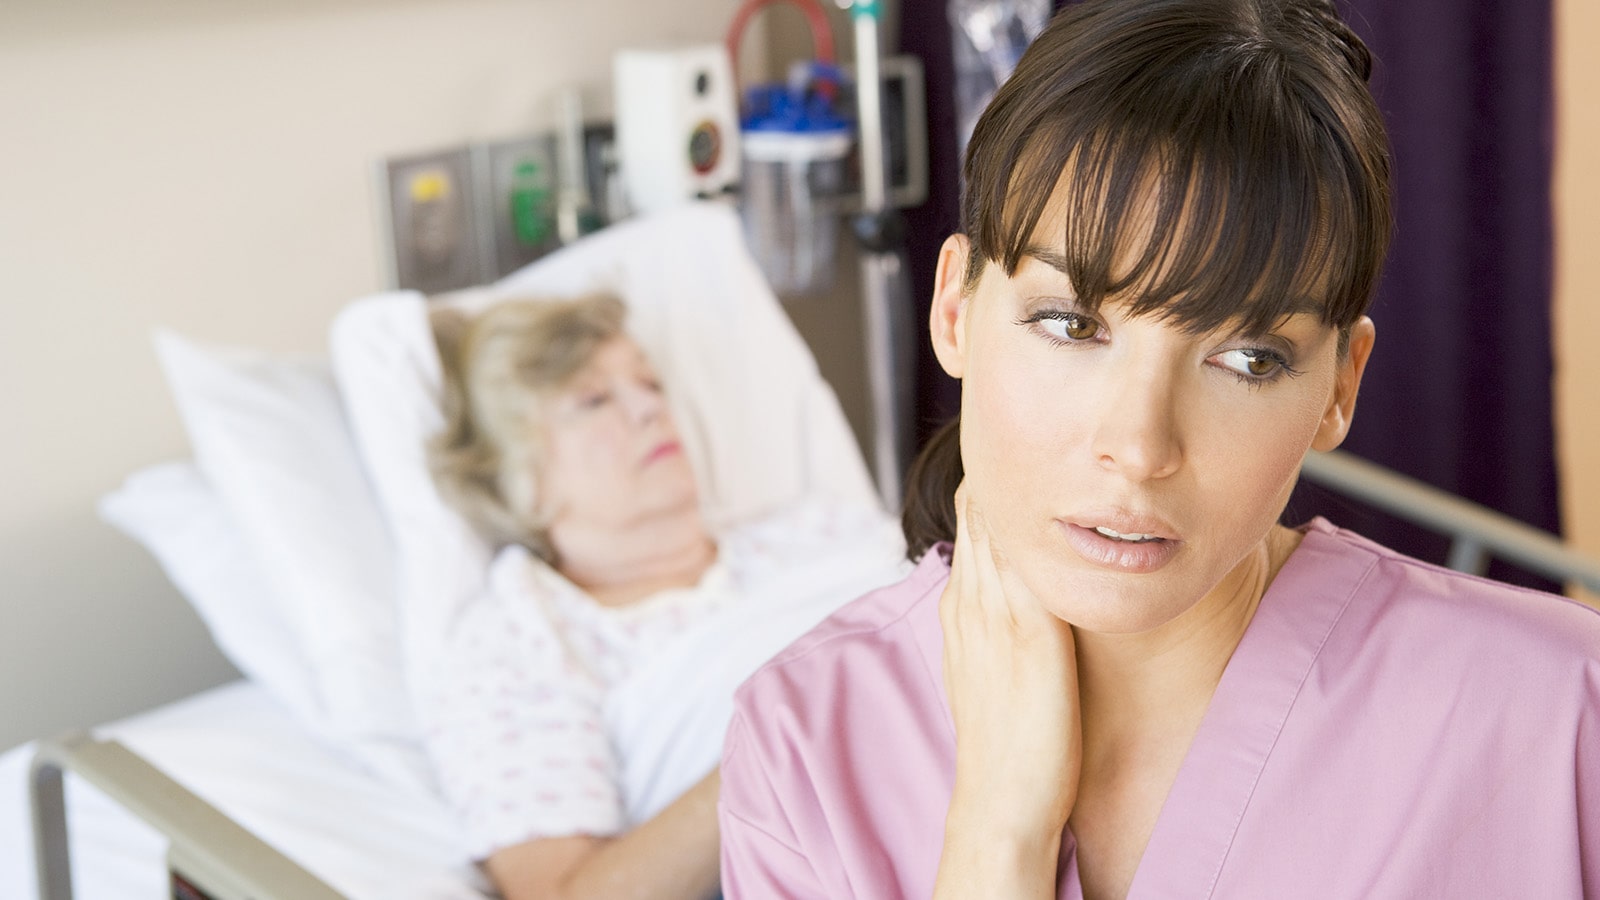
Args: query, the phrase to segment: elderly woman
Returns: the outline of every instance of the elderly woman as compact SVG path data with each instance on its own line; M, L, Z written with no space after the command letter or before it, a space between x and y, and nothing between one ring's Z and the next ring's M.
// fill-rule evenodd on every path
M695 479L655 372L639 346L624 331L624 306L612 297L500 302L473 318L436 312L433 326L444 368L446 427L431 448L436 480L447 500L503 548L490 571L490 592L461 613L422 708L431 752L445 792L457 808L475 853L507 898L615 897L694 898L715 894L718 881L715 771L644 823L628 821L621 759L604 715L607 698L673 640L734 604L769 601L761 589L796 565L794 546L827 548L858 539L848 510L818 517L774 517L715 535L703 519ZM898 539L865 556L870 580L855 590L890 582L902 564Z
M1386 137L1366 84L1371 59L1327 0L1091 0L1065 8L1034 43L977 125L966 159L965 231L944 242L930 314L933 349L945 370L962 381L961 417L930 444L913 473L905 533L919 567L905 582L861 598L771 662L742 689L723 755L721 808L724 891L747 898L1600 897L1600 615L1576 603L1426 566L1319 520L1294 530L1278 524L1306 451L1335 448L1347 433L1376 330L1366 313L1391 228Z
M614 298L597 297L568 302L515 301L498 304L472 321L449 313L435 314L435 332L444 366L446 429L431 447L436 479L448 500L497 542L550 564L550 575L529 586L527 602L507 608L490 600L469 611L451 642L435 697L427 703L430 747L442 780L492 878L508 899L596 896L705 897L716 891L715 771L652 821L623 835L613 767L599 712L604 693L660 639L728 599L719 589L717 545L700 515L695 481L667 409L660 382L639 347L623 333L624 307Z

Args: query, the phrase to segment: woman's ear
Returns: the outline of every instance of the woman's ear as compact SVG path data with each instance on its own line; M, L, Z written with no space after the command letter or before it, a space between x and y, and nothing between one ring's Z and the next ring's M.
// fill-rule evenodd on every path
M1370 318L1362 317L1351 329L1347 350L1339 365L1334 388L1312 444L1313 449L1324 452L1337 448L1347 435L1352 422L1359 386L1375 340L1375 326Z
M953 234L946 238L940 250L935 276L934 292L930 309L930 335L935 356L946 373L958 379L963 377L965 366L965 316L968 297L964 291L966 273L971 245L969 239L964 234Z

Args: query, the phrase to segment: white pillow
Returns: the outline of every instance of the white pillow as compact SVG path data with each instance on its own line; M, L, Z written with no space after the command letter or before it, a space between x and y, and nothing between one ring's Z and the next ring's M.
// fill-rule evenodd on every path
M603 290L620 296L629 306L628 327L661 373L712 525L720 528L805 499L834 499L874 506L878 502L861 455L834 395L745 248L737 216L721 204L694 204L613 226L518 271L493 288L464 292L445 301L473 312L510 296L562 297ZM428 470L424 443L444 425L439 406L440 370L423 296L404 292L373 296L345 308L332 327L333 364L360 452L389 521L399 560L402 625L410 677L424 677L459 608L482 591L493 549L440 498Z
M443 500L432 481L426 453L426 441L444 426L439 400L441 382L440 363L432 336L425 298L413 292L394 292L358 300L339 313L330 331L334 370L347 405L350 425L394 541L399 581L400 646L406 661L407 682L431 670L431 654L438 648L456 607L482 591L493 549Z
M253 549L314 679L322 727L376 773L405 784L427 786L431 781L401 668L392 543L351 439L340 399L325 360L284 358L249 350L200 346L165 330L156 335L157 351L193 446L197 465L217 491Z
M225 657L248 678L260 685L302 722L321 723L315 681L275 594L268 585L261 566L221 500L191 461L154 465L130 475L121 486L101 498L97 507L101 518L146 548L197 612Z

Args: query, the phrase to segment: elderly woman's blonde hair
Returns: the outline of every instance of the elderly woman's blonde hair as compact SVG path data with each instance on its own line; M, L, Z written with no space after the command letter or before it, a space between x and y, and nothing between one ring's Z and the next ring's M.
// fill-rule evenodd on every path
M448 307L435 310L430 318L442 365L444 429L428 444L430 468L444 498L496 544L521 544L553 565L557 561L547 536L548 518L538 499L538 480L546 450L543 414L549 399L592 359L599 346L623 333L624 305L614 296L597 295L569 300L526 299L502 301L473 317Z

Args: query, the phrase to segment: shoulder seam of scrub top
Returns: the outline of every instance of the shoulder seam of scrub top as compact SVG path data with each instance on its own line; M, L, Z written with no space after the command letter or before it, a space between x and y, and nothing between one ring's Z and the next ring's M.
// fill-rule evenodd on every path
M1414 558L1374 543L1363 535L1333 526L1340 534L1349 537L1381 560L1422 571L1446 575L1533 599L1554 599L1562 601L1563 605L1572 606L1591 614L1600 615L1600 609L1566 595L1510 583L1485 576L1453 569L1442 565Z
M847 612L854 606L900 585L931 576L935 582L921 589L912 601L908 603L891 618L880 622L864 623L842 626L837 630L810 641L801 647L798 642L785 649L766 663L751 677L750 681L769 669L781 668L807 658L816 652L841 640L879 635L909 618L933 588L938 587L938 579L943 573L935 574L930 566L929 575L924 575L921 564L900 582L876 589L845 605L801 640L815 636L815 632L828 627L843 613Z

